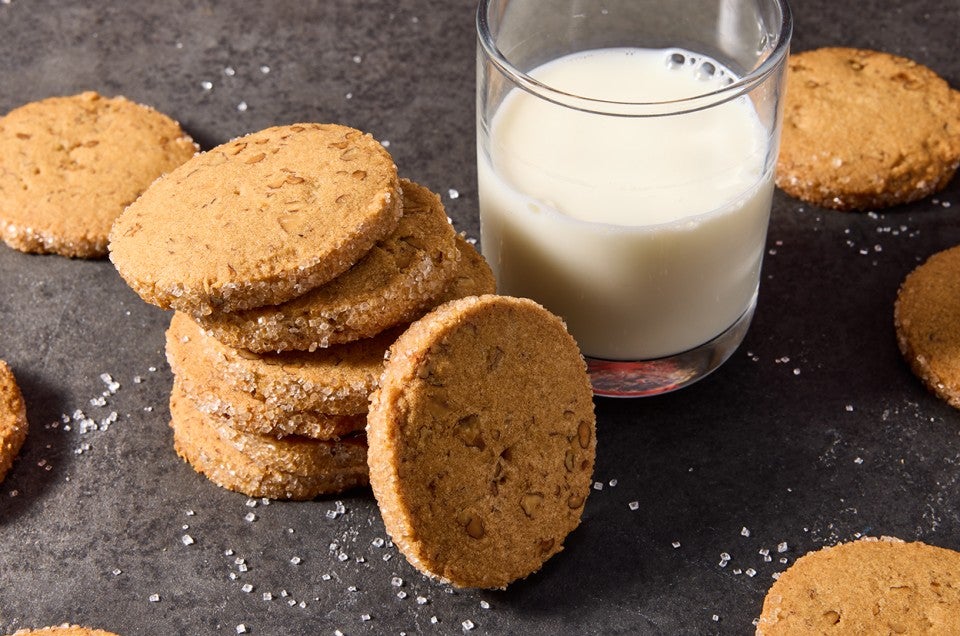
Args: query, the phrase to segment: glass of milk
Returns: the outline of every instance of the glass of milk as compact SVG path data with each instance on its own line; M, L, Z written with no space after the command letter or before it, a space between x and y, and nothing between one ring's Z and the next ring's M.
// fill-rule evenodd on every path
M674 390L700 379L721 365L742 341L755 309L773 188L772 176L779 145L784 73L793 21L786 0L480 0L478 12L478 168L482 251L496 274L499 293L532 298L563 318L585 355L596 394L639 397Z

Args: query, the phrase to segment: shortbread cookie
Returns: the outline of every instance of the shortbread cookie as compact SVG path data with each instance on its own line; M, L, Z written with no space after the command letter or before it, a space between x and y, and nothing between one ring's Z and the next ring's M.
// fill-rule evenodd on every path
M312 444L309 452L297 447L308 443L303 440L277 443L282 448L276 461L264 463L255 459L221 437L218 432L181 392L175 387L170 399L171 423L174 433L174 447L177 453L196 470L221 487L255 497L301 500L312 499L320 495L337 493L368 484L363 437L336 442L337 450L329 450L329 465L317 461L320 453ZM278 469L277 464L282 461L293 461L290 471ZM304 462L293 458L299 451L313 458ZM303 466L309 466L312 470L305 470Z
M960 553L918 542L908 543L885 537L879 540L871 538L824 548L801 557L779 577L767 593L756 631L758 635L856 634L955 634L960 627Z
M373 391L382 372L384 355L401 331L393 329L371 338L310 352L291 351L278 354L258 354L230 347L207 335L193 320L178 311L171 320L170 337L190 349L188 356L213 370L233 389L246 392L273 408L288 412L309 410L338 415L364 415L367 411L369 394Z
M496 284L494 274L483 256L461 235L457 233L456 244L461 256L454 277L448 284L446 289L437 303L439 304L468 296L476 296L496 293Z
M403 179L403 215L394 233L376 246L354 267L334 280L284 304L228 313L216 312L198 318L200 324L216 338L232 346L258 352L317 349L371 337L393 326L413 320L432 307L452 276L460 256L455 244L455 233L449 222L439 197L423 187Z
M906 277L900 288L894 309L894 321L899 348L913 371L932 392L955 408L960 408L960 246L936 253Z
M292 411L274 407L244 391L235 389L224 383L212 366L205 364L201 358L192 354L197 347L196 339L178 334L172 327L167 332L166 356L175 376L174 385L192 400L196 408L207 415L217 416L239 430L246 432L275 436L300 435L317 439L334 439L362 430L366 424L364 414L339 415L310 411Z
M116 634L102 630L83 627L75 625L64 624L59 626L39 628L37 629L22 629L15 632L9 636L113 636L117 636Z
M0 359L0 483L4 479L26 438L28 426L24 401L14 376L8 365Z
M462 587L500 588L539 569L548 558L561 550L564 539L578 525L590 487L595 453L595 423L591 387L579 349L560 319L530 300L489 295L450 301L412 325L391 348L379 389L372 395L368 424L370 480L388 533L410 562L424 573Z
M111 233L110 256L122 277L147 302L201 316L213 310L231 311L284 302L336 277L356 262L377 242L394 231L401 211L399 182L391 156L371 137L351 128L330 124L298 124L274 127L236 139L197 156L150 187L117 221Z
M54 97L20 106L0 119L0 236L9 246L25 252L55 253L70 257L101 257L107 254L108 235L115 219L158 177L184 163L196 153L197 146L175 121L149 107L137 104L122 97L104 98L93 91L67 97Z
M776 171L776 184L792 196L830 209L861 210L891 206L920 199L945 187L960 163L960 94L931 70L908 59L875 51L846 48L825 48L792 55L789 59L781 146Z

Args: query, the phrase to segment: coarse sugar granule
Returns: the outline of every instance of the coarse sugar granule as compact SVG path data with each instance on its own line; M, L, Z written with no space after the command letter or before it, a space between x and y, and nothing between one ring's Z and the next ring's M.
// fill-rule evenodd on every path
M753 568L749 568L744 572L750 577L754 577L757 573L755 569Z
M483 609L490 609L490 603L485 600L481 600L480 603L480 607Z
M296 565L300 564L303 560L298 556L295 556L291 557L290 562L291 564Z
M245 583L241 588L242 591L246 593L250 593L254 590L254 586L249 583Z
M400 599L402 600L406 598L407 597L407 593L405 591L401 590L402 591L397 592L396 596Z
M257 517L255 513L251 512L248 512L244 517L244 519L248 522L252 522L256 521Z
M671 544L674 549L677 549L681 547L681 543L678 541L673 541L672 544Z
M742 527L741 531L740 532L741 536L746 537L750 537L750 530L746 527Z
M429 601L426 597L422 596L417 596L416 599L416 603L419 605L424 605L428 603Z
M391 585L395 587L399 587L403 586L403 579L399 577L393 577L391 580Z
M236 626L236 633L239 634L247 633L247 629L246 625L241 623Z
M777 552L779 553L783 553L787 551L788 551L789 547L787 542L782 542L778 544L777 548Z
M467 619L462 622L462 626L465 631L469 631L474 629L475 625L472 620L468 619Z
M264 592L262 595L262 599L265 601L270 601L274 598L273 597L271 592Z
M185 534L181 537L181 541L185 546L189 546L191 545L195 542L191 535L187 534Z
M364 622L369 621L370 621L372 617L371 616L370 614L363 614L360 616L360 620Z
M206 80L200 83L202 89L206 91L212 90L214 84L210 81Z
M639 506L639 502L637 501L632 501L630 502L629 502L628 506L631 511L634 511L638 510Z
M148 599L149 602L158 602L162 599L161 598L159 594L154 593L149 596Z
M451 199L458 199L460 195L459 191L451 187L448 191L448 197Z

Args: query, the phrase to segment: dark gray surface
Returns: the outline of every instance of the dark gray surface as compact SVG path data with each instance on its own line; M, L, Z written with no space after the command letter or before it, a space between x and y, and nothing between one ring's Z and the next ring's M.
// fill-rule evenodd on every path
M899 282L931 253L960 242L960 179L946 191L933 199L873 216L819 211L777 193L758 311L743 347L719 373L677 394L639 401L597 400L599 439L596 479L605 485L588 500L584 522L542 572L502 593L453 591L421 578L394 548L373 543L386 537L373 498L363 491L340 499L346 512L336 516L336 500L248 506L246 497L216 488L174 455L166 405L171 382L161 349L168 315L140 301L107 263L25 255L0 246L0 357L9 360L24 389L32 428L21 458L0 488L0 633L70 620L126 634L233 634L241 623L253 634L460 633L469 619L476 633L750 633L771 577L806 551L862 534L893 535L960 550L960 416L923 389L900 358L893 336L892 306ZM304 120L344 122L387 140L401 172L441 193L458 228L476 236L473 0L218 2L71 2L4 0L0 5L0 113L30 100L88 89L124 94L176 116L205 147L269 125ZM955 1L871 2L796 1L795 51L828 44L872 47L914 57L960 87L960 12ZM107 429L81 433L78 423L51 425L78 410L99 422L115 411L119 418ZM122 385L103 407L90 404L105 390L104 372ZM722 551L733 556L728 566L718 567Z

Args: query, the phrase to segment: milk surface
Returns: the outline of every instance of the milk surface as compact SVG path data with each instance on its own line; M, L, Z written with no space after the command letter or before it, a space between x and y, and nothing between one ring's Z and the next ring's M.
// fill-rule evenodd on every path
M670 116L630 117L597 114L563 107L514 88L498 108L489 131L489 156L481 147L478 158L483 252L497 276L499 293L533 298L564 318L585 355L612 360L654 359L686 351L711 340L732 325L755 300L773 188L768 133L746 96L701 111ZM700 95L724 87L737 78L712 60L685 50L605 49L558 58L528 73L540 82L563 92L617 102L659 102Z

